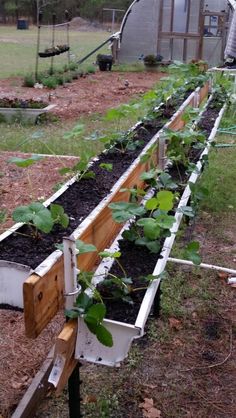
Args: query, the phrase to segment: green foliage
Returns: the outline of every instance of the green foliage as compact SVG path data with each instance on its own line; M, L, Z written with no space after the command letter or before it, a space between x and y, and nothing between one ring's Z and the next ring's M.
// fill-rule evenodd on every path
M84 133L85 128L84 124L78 123L80 124L76 124L70 131L65 133L63 136L64 139L74 139L83 133Z
M64 213L64 209L59 205L55 204L51 204L50 209L46 208L42 203L34 202L26 206L20 206L16 208L13 212L12 216L14 221L18 222L22 222L27 224L31 227L33 236L35 238L40 238L38 231L41 231L45 233L49 233L52 229L55 223L59 224L65 228L69 225L69 220L68 216Z
M67 228L69 224L69 219L68 215L64 212L64 208L60 205L51 203L53 204L50 205L50 210L51 216L53 220L53 224L55 224L56 223L61 225L62 227Z
M108 347L113 347L113 341L111 333L102 325L104 319L106 314L106 306L102 303L93 304L92 300L86 293L82 293L77 297L74 309L66 310L66 317L73 318L82 317L87 326L91 333L95 334L99 342L104 345Z
M199 242L195 241L193 241L189 243L185 249L183 254L184 258L188 260L193 262L196 266L197 265L201 264L201 258L199 254L200 245Z
M43 157L38 155L32 155L31 157L27 158L14 157L10 158L7 162L9 163L13 163L15 164L19 167L25 168L30 166L36 162L43 159Z
M23 86L26 87L32 87L30 88L34 87L35 83L35 78L33 74L31 73L27 74L26 74L24 78Z
M58 84L56 76L49 76L47 77L43 77L41 81L43 85L44 86L50 89L54 89L56 88Z
M112 216L114 220L118 223L124 223L132 218L132 217L137 216L141 216L145 213L145 209L139 205L135 203L118 202L116 203L111 203L109 206L110 209L112 209Z
M111 172L113 169L113 164L107 163L102 163L98 166L103 169L104 169L109 172Z
M190 131L189 129L185 129L180 131L176 131L166 130L167 137L169 141L168 140L168 145L167 154L168 158L173 161L176 165L181 164L187 169L189 162L190 164L189 158L190 148L199 143L204 145L205 137L203 133L195 131Z
M20 206L16 208L13 212L13 220L17 222L22 222L30 224L32 223L38 231L39 230L48 233L52 230L53 224L53 220L49 210L42 204L38 202L34 202L27 206Z
M86 253L98 251L97 250L95 246L91 244L87 244L83 242L84 241L78 239L77 241L76 239L76 249L79 250L79 255Z
M88 168L89 163L91 159L94 155L94 151L83 151L81 154L79 162L75 164L72 168L70 167L64 167L58 171L62 175L68 174L72 174L77 176L77 181L79 181L83 179L94 178L95 178L95 174L92 170L87 170Z

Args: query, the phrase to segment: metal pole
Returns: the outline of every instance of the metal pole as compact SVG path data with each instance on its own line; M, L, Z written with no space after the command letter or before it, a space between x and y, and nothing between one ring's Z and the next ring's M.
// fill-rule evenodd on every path
M67 44L68 48L70 46L69 31L70 24L69 23L69 14L68 10L65 10L65 17L67 24ZM70 63L70 50L68 50L68 67Z
M115 11L113 8L112 13L112 28L111 29L113 34L114 30L115 18Z
M52 24L53 22L52 29L52 49L54 48L55 44L55 29L56 15L57 14L53 13L52 18ZM53 72L54 56L53 57L52 55L51 60L51 64L50 73L52 76Z
M68 381L69 404L69 418L81 418L81 403L80 390L80 386L82 382L80 379L80 371L81 363L78 362L78 363L74 369Z
M39 80L38 79L38 74L39 56L40 38L40 34L42 18L42 12L39 12L37 15L38 27L37 44L36 53L36 57L35 74L35 81Z
M93 50L88 54L84 57L78 61L77 62L78 64L82 64L83 62L97 51L102 48L102 47L113 39L115 38L112 36L110 36L110 37L96 48Z

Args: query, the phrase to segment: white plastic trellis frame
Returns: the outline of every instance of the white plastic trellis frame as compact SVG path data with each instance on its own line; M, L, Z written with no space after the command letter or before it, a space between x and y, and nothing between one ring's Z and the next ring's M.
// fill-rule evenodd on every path
M104 320L104 324L112 334L113 338L113 347L108 348L99 343L95 336L91 334L81 318L79 320L75 357L81 360L85 360L89 362L111 366L119 366L121 361L127 357L133 339L142 337L144 334L144 328L155 298L161 279L157 278L151 283L146 292L134 325L106 319ZM175 217L175 222L171 230L171 236L165 240L161 254L161 258L157 262L152 275L159 277L164 272L173 244L183 216L183 213L177 210ZM208 139L207 145L202 153L200 158L196 166L196 172L193 172L189 179L190 182L195 183L200 175L202 167L202 160L203 156L208 154L212 142L216 134L221 119L226 108L226 103L221 110L215 122L214 126ZM191 195L191 191L188 185L184 191L178 206L178 209L186 205Z

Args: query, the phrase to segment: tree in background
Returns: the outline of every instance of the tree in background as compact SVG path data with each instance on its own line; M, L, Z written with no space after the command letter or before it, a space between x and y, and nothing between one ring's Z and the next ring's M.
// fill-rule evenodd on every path
M132 0L0 0L0 14L2 22L6 22L8 17L16 20L21 17L26 17L30 19L35 23L37 23L37 15L39 10L43 11L43 15L46 22L49 23L53 12L56 12L57 20L59 22L64 20L64 13L67 9L71 18L79 16L93 20L102 20L102 10L104 7L111 8L117 8L126 10L132 2Z

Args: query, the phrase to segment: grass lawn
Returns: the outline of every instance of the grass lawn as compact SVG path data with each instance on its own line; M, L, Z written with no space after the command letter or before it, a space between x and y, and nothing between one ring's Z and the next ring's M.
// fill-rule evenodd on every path
M29 30L17 30L15 26L6 26L0 25L0 55L1 59L0 78L6 78L12 76L23 76L27 73L34 72L35 68L36 55L37 33L38 32L36 27L31 26ZM70 43L71 53L75 56L75 60L79 60L103 42L110 36L108 32L104 31L94 32L81 32L73 30L70 30ZM46 48L51 46L51 38L52 34L50 30L43 28L41 31L41 36L40 49L42 52ZM66 44L66 29L55 30L55 44ZM67 54L62 54L59 56L55 57L55 64L61 67L67 62ZM49 59L39 59L39 71L49 68L51 60ZM86 61L86 65L93 63L96 59L97 52ZM106 44L99 52L102 53L110 53Z

